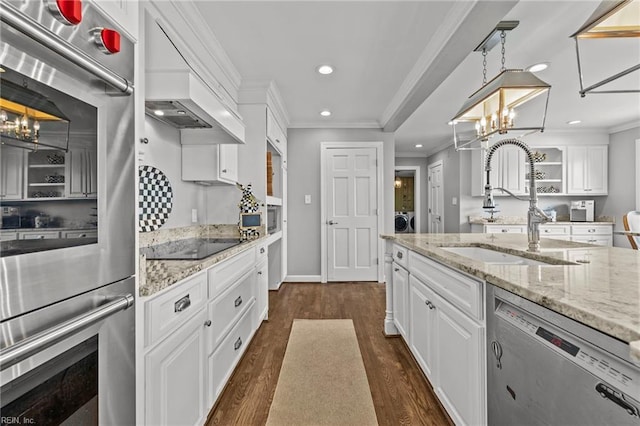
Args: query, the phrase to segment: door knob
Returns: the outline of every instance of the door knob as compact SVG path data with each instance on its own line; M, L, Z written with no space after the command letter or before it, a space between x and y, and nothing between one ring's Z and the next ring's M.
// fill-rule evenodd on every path
M337 224L339 223L332 220L330 220L326 223L329 225L332 225Z

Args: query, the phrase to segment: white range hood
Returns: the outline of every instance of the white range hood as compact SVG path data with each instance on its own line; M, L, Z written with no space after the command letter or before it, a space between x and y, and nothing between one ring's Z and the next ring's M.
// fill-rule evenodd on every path
M245 127L240 116L225 104L221 96L217 93L192 69L161 27L154 20L147 20L145 27L146 33L145 111L150 116L176 128L188 130L190 143L210 144L215 143L245 143Z

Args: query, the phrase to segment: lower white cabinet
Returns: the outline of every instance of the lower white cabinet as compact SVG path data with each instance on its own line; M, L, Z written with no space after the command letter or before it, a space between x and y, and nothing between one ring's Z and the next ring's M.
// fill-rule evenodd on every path
M256 316L256 329L262 321L268 319L268 286L269 288L268 260L264 258L256 267L256 306L255 310Z
M394 322L401 335L407 340L408 340L407 330L408 310L409 280L409 275L406 269L394 262L393 263L393 302Z
M165 341L148 352L145 357L145 374L146 388L145 401L146 423L150 425L199 425L203 423L206 415L205 406L205 332L207 317L206 309L201 308L199 312L167 337Z
M540 225L540 237L563 240L607 246L613 246L613 233L612 224L602 222L598 223L582 222L568 224L553 222ZM471 231L474 233L527 233L526 225L510 225L488 224L471 224Z
M410 334L409 345L414 356L425 374L432 383L437 383L436 371L434 367L435 356L436 334L436 319L435 306L432 301L435 300L435 294L415 277L409 276L410 290L410 317L409 321L410 329Z

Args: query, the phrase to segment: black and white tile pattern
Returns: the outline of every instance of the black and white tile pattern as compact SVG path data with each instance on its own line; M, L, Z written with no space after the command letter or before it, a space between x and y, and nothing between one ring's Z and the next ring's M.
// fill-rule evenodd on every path
M160 228L167 220L172 209L172 199L173 195L171 186L169 181L162 171L152 166L144 165L139 167L139 228L140 232L145 232L154 231Z

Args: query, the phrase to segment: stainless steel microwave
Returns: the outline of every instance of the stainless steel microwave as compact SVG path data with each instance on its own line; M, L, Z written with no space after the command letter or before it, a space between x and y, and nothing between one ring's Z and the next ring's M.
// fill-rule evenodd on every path
M593 222L595 217L595 200L580 200L578 201L572 201L570 208L570 221L575 222Z

